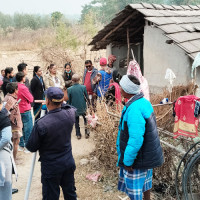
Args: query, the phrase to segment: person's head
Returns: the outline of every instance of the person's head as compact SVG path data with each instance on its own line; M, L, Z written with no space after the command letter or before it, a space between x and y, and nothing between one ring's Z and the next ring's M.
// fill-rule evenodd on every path
M27 75L27 64L25 63L21 63L16 67L18 68L18 72L24 72L25 75Z
M1 74L4 78L5 74L5 70L1 70Z
M7 67L5 70L5 77L9 78L13 78L14 74L14 71L12 67Z
M79 83L80 79L80 76L78 74L74 74L72 77L72 82L75 83Z
M16 94L17 96L18 92L18 84L15 82L10 82L12 83L8 83L6 86L6 91L10 94Z
M57 69L56 65L54 64L50 64L49 68L50 74L55 75L56 75Z
M70 73L71 73L71 63L66 63L64 66L65 72Z
M46 105L48 109L49 110L53 110L57 108L60 108L62 103L63 103L64 98L64 94L62 90L60 88L56 87L49 87L47 91L45 91L46 101Z
M113 64L116 60L116 56L114 55L109 55L108 59L108 63L109 67L113 67Z
M40 66L34 66L33 75L34 76L38 75L36 76L40 77L42 75L42 71Z
M141 89L140 88L140 83L139 81L135 76L131 75L124 75L120 81L120 83L119 83L121 87L120 89L121 93L122 96L128 99L129 99L133 96L140 93Z
M107 59L105 58L101 58L100 61L100 66L102 67L106 67L107 65Z
M25 81L25 76L24 72L19 72L16 74L16 78L17 82L24 83Z
M121 80L122 76L119 72L118 70L114 70L112 74L113 81L119 84L120 80Z
M92 62L91 60L86 60L85 62L85 66L87 70L88 71L92 71L93 67Z

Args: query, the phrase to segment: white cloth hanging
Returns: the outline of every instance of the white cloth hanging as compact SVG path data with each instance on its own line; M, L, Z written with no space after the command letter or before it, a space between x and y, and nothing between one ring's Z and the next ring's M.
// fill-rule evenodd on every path
M173 84L173 82L176 78L176 76L173 71L169 68L167 68L165 76L165 79L169 81L167 82L171 83L168 85L168 88L169 92L172 92Z

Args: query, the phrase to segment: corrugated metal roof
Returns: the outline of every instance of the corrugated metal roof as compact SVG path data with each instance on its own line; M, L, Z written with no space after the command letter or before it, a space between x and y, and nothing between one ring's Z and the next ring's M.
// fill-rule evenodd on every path
M185 50L188 55L193 59L200 50L200 5L182 5L178 6L174 5L164 5L144 3L140 3L136 4L130 4L123 10L102 30L94 37L90 45L94 45L92 50L96 50L104 48L110 43L114 44L118 44L122 41L126 41L126 28L129 27L131 31L130 34L135 36L131 38L133 43L137 37L137 42L139 40L143 40L143 30L140 28L145 25L145 20L146 20L154 24L165 33L166 36L172 40L173 40L176 45ZM134 17L123 24L122 22L133 13L135 13ZM114 28L120 25L121 22L123 25L113 32L112 31ZM105 41L101 40L107 36Z

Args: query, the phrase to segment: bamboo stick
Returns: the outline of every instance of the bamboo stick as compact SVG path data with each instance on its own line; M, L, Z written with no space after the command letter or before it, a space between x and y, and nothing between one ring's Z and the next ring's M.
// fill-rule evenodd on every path
M127 68L129 64L130 54L130 40L129 31L129 27L127 27L127 48L128 46L127 55Z

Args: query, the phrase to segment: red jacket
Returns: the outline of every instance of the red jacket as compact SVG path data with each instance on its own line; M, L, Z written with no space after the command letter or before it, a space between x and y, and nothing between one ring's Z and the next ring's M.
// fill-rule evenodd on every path
M18 83L18 100L21 99L21 102L19 104L20 113L23 113L27 111L31 110L31 103L32 103L34 99L32 95L29 91L29 90L24 84L20 83Z

